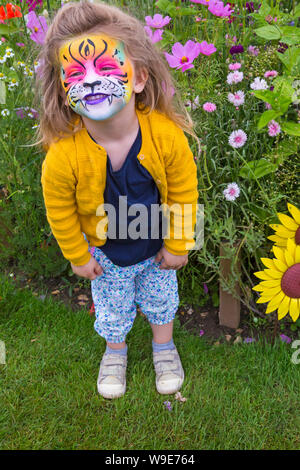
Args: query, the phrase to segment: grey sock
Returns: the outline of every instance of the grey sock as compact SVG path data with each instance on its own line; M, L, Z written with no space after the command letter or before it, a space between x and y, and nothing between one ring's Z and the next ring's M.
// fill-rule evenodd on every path
M125 345L125 347L121 349L113 349L111 348L107 345L106 347L105 354L118 354L126 356L127 354L127 345Z
M155 343L152 339L152 342L153 352L157 352L170 349L175 349L175 344L174 346L173 337L169 342L158 344L160 343Z

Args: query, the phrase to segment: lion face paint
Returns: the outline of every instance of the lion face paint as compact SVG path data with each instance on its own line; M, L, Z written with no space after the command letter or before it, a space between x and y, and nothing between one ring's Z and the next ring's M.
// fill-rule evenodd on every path
M98 34L72 39L64 44L59 51L59 58L61 66L61 82L66 94L68 103L74 112L97 121L108 119L120 111L130 100L133 90L133 68L129 58L125 55L123 43L103 34Z

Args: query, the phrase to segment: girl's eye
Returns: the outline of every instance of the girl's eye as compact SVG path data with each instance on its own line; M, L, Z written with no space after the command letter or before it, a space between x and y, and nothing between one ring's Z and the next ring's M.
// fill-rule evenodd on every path
M112 67L110 66L103 66L105 67L101 67L100 70L101 71L105 71L112 70Z
M70 77L74 77L80 75L82 75L82 72L76 72L71 74L70 73Z

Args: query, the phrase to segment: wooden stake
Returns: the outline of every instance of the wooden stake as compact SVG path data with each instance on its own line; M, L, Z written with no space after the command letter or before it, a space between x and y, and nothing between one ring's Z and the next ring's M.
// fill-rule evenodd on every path
M220 325L236 329L239 327L240 319L240 300L236 298L231 294L223 290L219 282L219 298L220 302L219 313L219 321ZM230 271L231 259L225 258L220 258L220 268L221 274L224 279L229 279ZM220 256L223 257L225 256L225 251L224 247L226 244L226 242L220 245ZM235 294L239 296L240 294L240 289L239 284L237 281L234 287ZM240 272L240 255L237 261L237 268ZM235 245L238 249L239 242Z

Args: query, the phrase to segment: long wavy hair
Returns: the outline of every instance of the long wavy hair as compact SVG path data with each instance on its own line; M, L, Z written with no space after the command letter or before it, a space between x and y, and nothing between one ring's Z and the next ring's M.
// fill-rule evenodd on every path
M59 49L65 42L83 34L106 34L124 43L125 52L133 63L137 75L144 67L148 73L148 79L143 91L135 95L135 107L147 114L154 110L163 113L172 120L182 129L189 134L197 138L193 130L193 122L180 98L162 51L153 45L139 20L116 7L101 2L93 3L87 0L82 0L78 2L69 2L57 11L48 29L45 40L38 56L39 66L36 76L37 99L39 103L40 119L40 125L37 131L35 145L41 144L45 150L53 142L67 136L73 135L84 126L79 116L65 102L65 92L62 87L60 77Z

